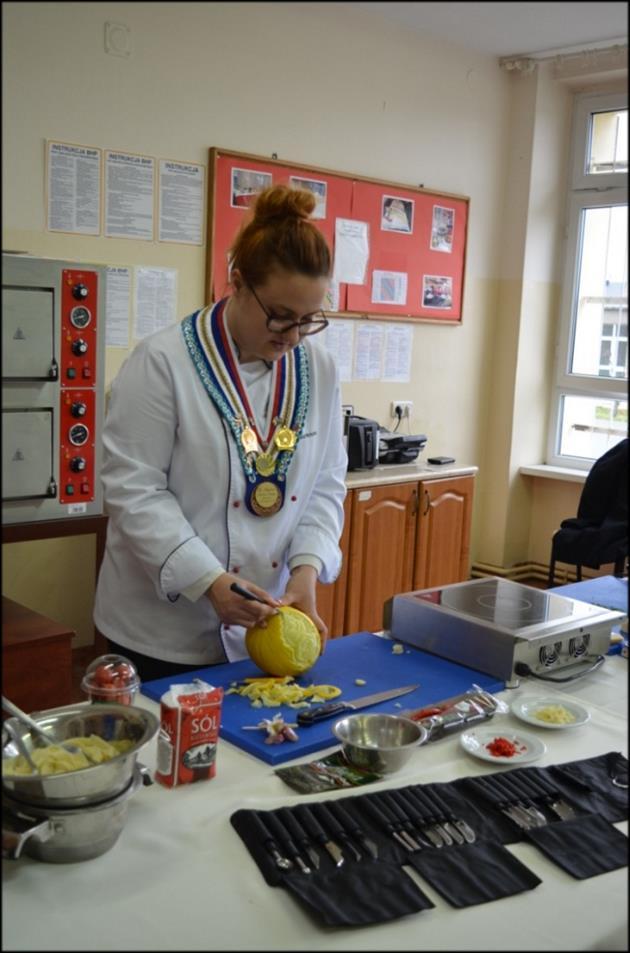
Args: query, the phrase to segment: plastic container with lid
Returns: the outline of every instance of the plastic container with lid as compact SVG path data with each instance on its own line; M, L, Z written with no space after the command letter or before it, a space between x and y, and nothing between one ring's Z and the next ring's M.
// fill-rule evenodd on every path
M105 654L92 661L87 668L81 683L81 688L92 702L114 702L121 704L132 705L141 683L136 669L132 662L123 656L116 654Z

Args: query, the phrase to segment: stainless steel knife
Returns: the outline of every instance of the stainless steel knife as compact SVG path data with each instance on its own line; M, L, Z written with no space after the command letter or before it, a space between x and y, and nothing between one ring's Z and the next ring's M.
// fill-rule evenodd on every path
M415 691L420 686L416 684L379 692L348 701L340 701L332 702L316 708L298 712L297 721L301 726L307 726L342 713L372 706L393 698Z

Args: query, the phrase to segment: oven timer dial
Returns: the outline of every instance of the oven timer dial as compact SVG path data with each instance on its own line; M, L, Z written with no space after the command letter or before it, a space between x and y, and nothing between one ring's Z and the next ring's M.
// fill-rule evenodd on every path
M82 300L86 298L89 294L89 290L86 285L79 283L74 285L72 289L72 294L74 298L78 300Z
M84 339L78 338L71 343L71 349L74 354L78 356L84 355L88 350L88 344Z
M82 329L88 326L91 320L91 313L89 309L83 306L78 306L73 308L70 314L70 320L72 325L78 329Z
M87 442L89 435L89 429L83 424L75 424L70 429L68 435L71 443L76 446L81 446Z

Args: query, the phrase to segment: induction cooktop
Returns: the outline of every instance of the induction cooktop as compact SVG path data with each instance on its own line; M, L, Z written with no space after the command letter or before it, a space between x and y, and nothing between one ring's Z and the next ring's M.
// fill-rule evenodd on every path
M437 655L503 678L509 686L518 684L518 675L525 673L551 681L555 670L580 664L584 669L589 660L601 663L609 647L612 627L624 614L564 596L496 577L488 577L394 596L388 609L390 636Z

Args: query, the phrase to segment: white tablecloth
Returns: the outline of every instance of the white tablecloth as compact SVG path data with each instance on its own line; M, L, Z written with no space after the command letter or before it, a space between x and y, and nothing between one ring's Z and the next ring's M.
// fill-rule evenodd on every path
M428 884L422 887L436 907L386 924L357 928L320 928L282 888L269 888L228 818L238 808L270 809L320 797L298 795L274 774L273 768L225 742L219 742L216 779L173 789L154 784L131 797L126 825L116 845L101 857L75 864L48 864L27 857L3 862L3 950L441 950L627 950L627 867L579 882L546 859L532 844L512 844L507 848L541 878L542 884L517 896L461 910L450 907ZM553 690L587 706L593 716L586 726L560 732L521 724L510 714L495 717L493 724L535 732L548 747L538 766L567 762L611 751L627 752L627 659L611 655L600 670L579 681ZM493 767L464 753L456 736L419 749L404 769L377 784L323 796L341 797L415 783L440 782L488 772ZM551 690L540 682L528 681L518 689L500 693L508 703L525 695L549 695ZM153 770L155 765L155 740L141 752L141 761ZM138 703L157 712L159 707L143 697ZM627 834L627 821L616 827Z

